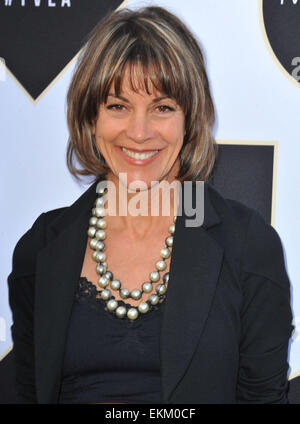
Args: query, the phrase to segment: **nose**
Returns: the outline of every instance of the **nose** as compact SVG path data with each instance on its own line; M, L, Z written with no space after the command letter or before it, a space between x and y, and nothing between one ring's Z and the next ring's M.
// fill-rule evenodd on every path
M127 137L138 143L142 143L146 141L151 138L153 130L151 124L150 119L145 111L136 112L132 113L128 121L128 124L126 129L126 133Z

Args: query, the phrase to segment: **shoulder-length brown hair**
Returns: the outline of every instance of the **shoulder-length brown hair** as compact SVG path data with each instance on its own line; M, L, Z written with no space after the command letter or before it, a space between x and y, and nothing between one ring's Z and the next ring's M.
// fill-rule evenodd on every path
M90 34L87 42L80 55L67 95L67 121L70 135L67 148L67 167L78 180L80 175L95 175L95 180L106 174L108 169L102 156L96 148L92 135L92 126L97 117L100 104L105 103L111 86L113 83L116 95L120 95L125 65L129 65L132 89L138 90L134 85L133 70L134 66L141 66L144 78L142 82L144 88L149 94L149 81L159 91L172 98L182 107L185 115L185 136L182 148L179 154L180 162L180 170L177 177L180 181L189 180L195 181L207 179L213 167L216 153L216 146L212 134L215 115L202 51L194 36L180 19L161 7L147 7L137 10L121 9L110 14L101 21ZM75 159L81 164L82 169L75 168Z

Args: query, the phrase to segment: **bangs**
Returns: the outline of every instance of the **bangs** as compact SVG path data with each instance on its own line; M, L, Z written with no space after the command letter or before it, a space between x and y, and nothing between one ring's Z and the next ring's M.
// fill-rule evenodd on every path
M186 114L187 108L187 103L185 94L187 90L185 82L186 80L180 73L180 66L156 48L156 52L150 46L135 41L127 51L127 54L121 58L116 56L110 60L112 70L108 78L104 78L105 82L102 93L102 101L106 102L109 91L112 87L117 96L121 95L124 82L125 74L128 79L129 85L133 92L144 91L149 95L159 93L174 99Z

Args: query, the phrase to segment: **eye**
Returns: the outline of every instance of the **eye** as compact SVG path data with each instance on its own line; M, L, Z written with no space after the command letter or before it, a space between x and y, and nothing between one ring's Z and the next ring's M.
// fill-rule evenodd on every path
M167 105L160 105L156 108L160 111L158 112L163 112L174 111L175 109Z
M108 110L121 111L125 108L125 106L120 104L111 104L113 105L108 105L107 108Z

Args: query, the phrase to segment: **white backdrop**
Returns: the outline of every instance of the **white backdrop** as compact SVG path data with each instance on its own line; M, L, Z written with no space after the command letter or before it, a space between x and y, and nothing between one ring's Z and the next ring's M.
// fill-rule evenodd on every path
M143 5L161 5L172 11L184 20L197 36L203 45L217 114L215 137L219 140L276 141L278 145L275 216L274 226L281 237L286 255L287 267L292 286L292 304L296 329L290 349L290 378L300 374L300 272L299 257L300 221L300 178L299 174L300 140L299 126L300 88L286 76L274 59L264 37L260 21L260 0L184 0L145 1L129 0L126 6L131 8ZM17 241L32 224L38 215L48 210L71 204L88 186L80 185L69 175L65 163L65 154L67 138L66 113L66 94L74 66L74 60L35 105L8 72L0 83L1 194L1 223L0 348L0 357L8 352L12 344L10 335L11 315L8 304L7 277L11 270L12 251Z

